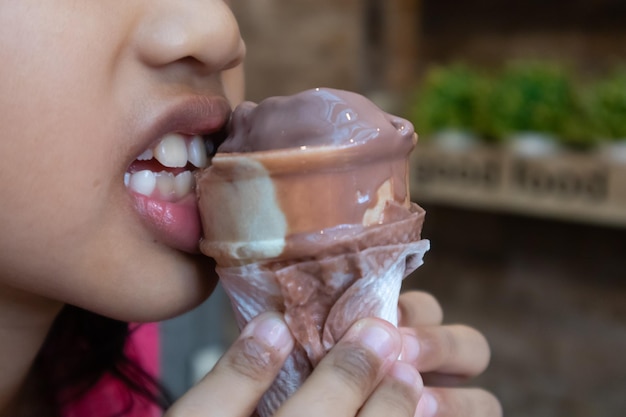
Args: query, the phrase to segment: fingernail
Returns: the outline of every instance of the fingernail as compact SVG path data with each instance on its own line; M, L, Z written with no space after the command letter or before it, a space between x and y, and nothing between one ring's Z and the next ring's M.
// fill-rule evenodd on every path
M420 345L419 341L415 335L402 332L402 352L399 358L405 362L412 363L416 363L420 353Z
M349 332L348 338L359 341L363 345L375 353L380 357L387 357L394 353L395 349L392 336L387 329L368 320L366 320L356 324Z
M292 338L289 330L286 324L278 314L267 314L266 316L261 318L257 321L246 327L242 333L243 336L251 336L267 346L277 347L280 348L290 343Z
M417 409L416 416L423 417L434 417L436 414L438 409L438 405L437 401L433 395L427 391L424 391L419 401Z

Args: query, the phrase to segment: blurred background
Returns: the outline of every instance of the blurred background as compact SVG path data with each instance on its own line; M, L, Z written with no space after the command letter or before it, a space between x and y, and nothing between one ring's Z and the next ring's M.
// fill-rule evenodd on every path
M492 344L493 360L488 371L475 382L494 392L502 400L506 417L626 416L626 50L626 2L618 0L464 0L232 0L247 46L247 98L254 101L320 86L348 89L365 94L386 110L411 119L421 137L412 162L412 197L428 212L423 234L433 244L424 265L405 281L405 288L417 288L433 293L443 305L447 323L462 322L481 329ZM215 361L236 333L227 298L220 290L198 310L164 324L163 365L167 385L179 395Z

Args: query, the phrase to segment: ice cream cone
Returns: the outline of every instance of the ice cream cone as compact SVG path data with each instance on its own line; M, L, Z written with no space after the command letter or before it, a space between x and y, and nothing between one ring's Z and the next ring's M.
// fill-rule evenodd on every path
M198 176L199 207L205 234L201 246L201 252L216 259L218 275L230 299L240 328L263 311L277 311L283 313L297 344L276 380L259 405L260 417L268 417L301 386L317 364L357 319L376 316L397 325L397 306L402 280L422 263L423 254L430 248L427 240L419 240L425 212L409 200L408 173L408 156L417 139L409 122L383 113L361 97L349 93L314 90L304 97L297 96L296 103L306 110L293 117L299 136L305 130L299 124L311 125L310 131L317 132L316 124L302 118L313 113L307 101L323 100L332 103L321 113L332 119L331 128L322 129L333 133L337 119L348 117L337 129L348 135L342 143L310 143L305 137L289 138L287 142L297 146L275 149L246 149L252 152L219 152L214 158L211 166ZM236 109L233 121L243 125L246 132L255 131L251 125L253 106L239 114ZM383 126L370 126L370 118ZM259 124L259 130L271 121Z

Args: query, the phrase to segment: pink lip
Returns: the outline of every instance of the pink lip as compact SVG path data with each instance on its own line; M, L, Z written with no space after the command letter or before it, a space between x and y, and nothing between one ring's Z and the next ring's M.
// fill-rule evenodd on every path
M135 201L135 208L152 230L155 238L173 248L190 253L198 253L198 244L202 234L200 220L195 195L190 195L181 202L174 203L157 200L135 193L132 193Z
M198 253L199 241L202 235L202 231L195 193L191 194L181 201L175 202L169 202L155 199L129 191L136 211L142 219L143 223L150 229L155 239L175 249L191 253ZM181 103L155 117L145 117L152 120L139 146L144 146L136 150L138 156L145 149L149 147L164 135L171 132L205 135L221 130L229 120L231 109L229 102L223 97L219 96L212 97L196 96Z

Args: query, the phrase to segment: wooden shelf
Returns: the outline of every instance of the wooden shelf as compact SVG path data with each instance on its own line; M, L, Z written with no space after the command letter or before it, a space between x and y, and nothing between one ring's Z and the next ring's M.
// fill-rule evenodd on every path
M483 145L475 146L468 150L455 150L445 149L432 142L420 142L412 157L411 166L411 196L416 202L445 204L453 206L491 210L599 224L626 228L626 165L613 162L593 153L588 154L563 151L548 156L532 157L514 154L509 148Z

